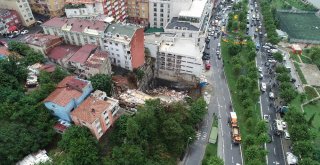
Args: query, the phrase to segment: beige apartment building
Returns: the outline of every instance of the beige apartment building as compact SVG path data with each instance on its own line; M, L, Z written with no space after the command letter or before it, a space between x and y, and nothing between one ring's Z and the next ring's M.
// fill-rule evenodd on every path
M35 23L35 20L28 2L27 0L0 0L0 8L7 9L9 9L17 11L20 17L23 26L27 26L27 27Z
M128 20L129 22L138 24L143 25L148 25L149 19L149 0L127 0L127 6Z
M52 17L61 16L64 14L64 10L65 0L29 0L29 3L31 8L33 12Z

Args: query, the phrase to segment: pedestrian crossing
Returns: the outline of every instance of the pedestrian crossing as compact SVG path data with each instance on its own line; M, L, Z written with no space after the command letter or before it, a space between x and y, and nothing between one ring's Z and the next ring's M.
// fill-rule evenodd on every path
M207 137L207 132L203 132L200 131L196 132L196 136L197 140L206 141Z

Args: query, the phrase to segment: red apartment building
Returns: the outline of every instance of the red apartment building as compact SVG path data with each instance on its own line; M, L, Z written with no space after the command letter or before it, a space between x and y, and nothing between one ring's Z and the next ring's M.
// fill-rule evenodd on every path
M105 134L107 131L114 123L119 117L120 115L118 114L119 108L119 101L115 99L107 97L106 93L98 90L94 92L85 100L73 111L71 113L71 117L73 122L77 125L84 126L90 129L90 130L95 137L99 140L103 134Z

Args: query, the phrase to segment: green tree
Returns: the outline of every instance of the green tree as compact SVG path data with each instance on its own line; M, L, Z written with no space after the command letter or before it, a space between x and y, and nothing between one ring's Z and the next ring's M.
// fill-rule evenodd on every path
M266 121L261 120L260 119L256 125L256 129L255 127L256 133L258 136L262 134L267 132L267 126L265 122Z
M240 64L236 64L235 66L234 64L233 71L236 76L240 76L238 75L242 72L241 71L242 66Z
M144 74L145 74L143 70L139 69L137 69L136 71L135 69L135 73L136 75L138 80L141 80L143 78Z
M123 144L121 147L116 147L112 150L112 154L111 159L112 157L112 163L110 164L119 165L132 165L145 164L146 161L145 158L146 157L144 153L142 148L136 145Z
M229 53L231 56L235 56L236 55L241 51L241 47L239 45L235 44L232 44L228 46Z
M310 157L314 154L314 150L313 145L310 140L305 140L301 141L296 141L293 145L293 152L297 155L301 156L302 157Z
M273 53L273 55L274 59L281 63L282 61L283 63L283 57L281 53L277 52L275 53Z
M67 157L67 162L71 164L100 164L99 151L97 144L97 142L89 131L86 127L75 126L71 126L73 127L68 128L66 132L63 135L61 141L58 142L60 148L64 150L68 156Z
M319 165L319 161L318 163L317 161L312 159L313 158L307 157L305 157L300 160L299 161L299 165Z
M106 92L108 96L111 96L112 84L112 80L110 76L109 75L101 74L97 74L93 76L89 79L91 81L92 85L95 90L100 90Z
M206 161L205 165L224 165L224 163L222 159L216 156L211 156L207 162Z

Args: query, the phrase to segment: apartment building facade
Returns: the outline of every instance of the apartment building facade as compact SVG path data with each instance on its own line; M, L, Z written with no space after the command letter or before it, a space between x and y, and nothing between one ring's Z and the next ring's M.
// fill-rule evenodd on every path
M100 16L112 17L113 18L117 21L123 22L128 16L127 13L127 9L125 0L66 0L65 11L67 17L70 18L94 18Z
M103 38L105 29L107 28L108 24L102 21L96 21L84 19L74 18L61 18L55 17L42 24L43 30L45 34L48 34L63 37L64 41L68 44L82 46L87 44L91 44L99 46L101 50L105 50L105 48L103 42Z
M126 69L132 71L133 69L141 67L145 63L144 48L144 28L139 26L126 24L115 23L110 25L109 25L105 32L104 43L105 48L109 53L109 57L112 64Z
M171 40L164 41L160 44L159 49L158 55L156 61L156 69L157 67L156 77L166 80L174 82L189 84L197 83L200 79L200 78L203 73L204 69L203 62L201 58L202 54L201 47L197 46L192 38L180 38L172 37Z
M162 28L165 27L172 17L177 17L180 11L183 10L187 10L191 5L193 0L149 0L149 19L150 27L158 28Z
M52 17L62 16L64 14L64 10L65 0L28 0L31 8L33 12L40 14L45 15Z
M127 0L127 5L128 21L131 23L139 24L145 26L147 26L149 22L149 0Z
M30 26L35 23L35 20L33 15L29 4L27 0L0 0L0 8L4 9L8 9L17 11L22 22L22 25L27 27Z
M120 109L118 100L108 97L107 97L106 93L98 90L97 90L91 94L88 98L73 111L71 113L71 117L73 122L77 125L84 126L90 129L90 130L95 137L99 140L103 134L105 134L107 131L114 123L119 117L119 109Z

